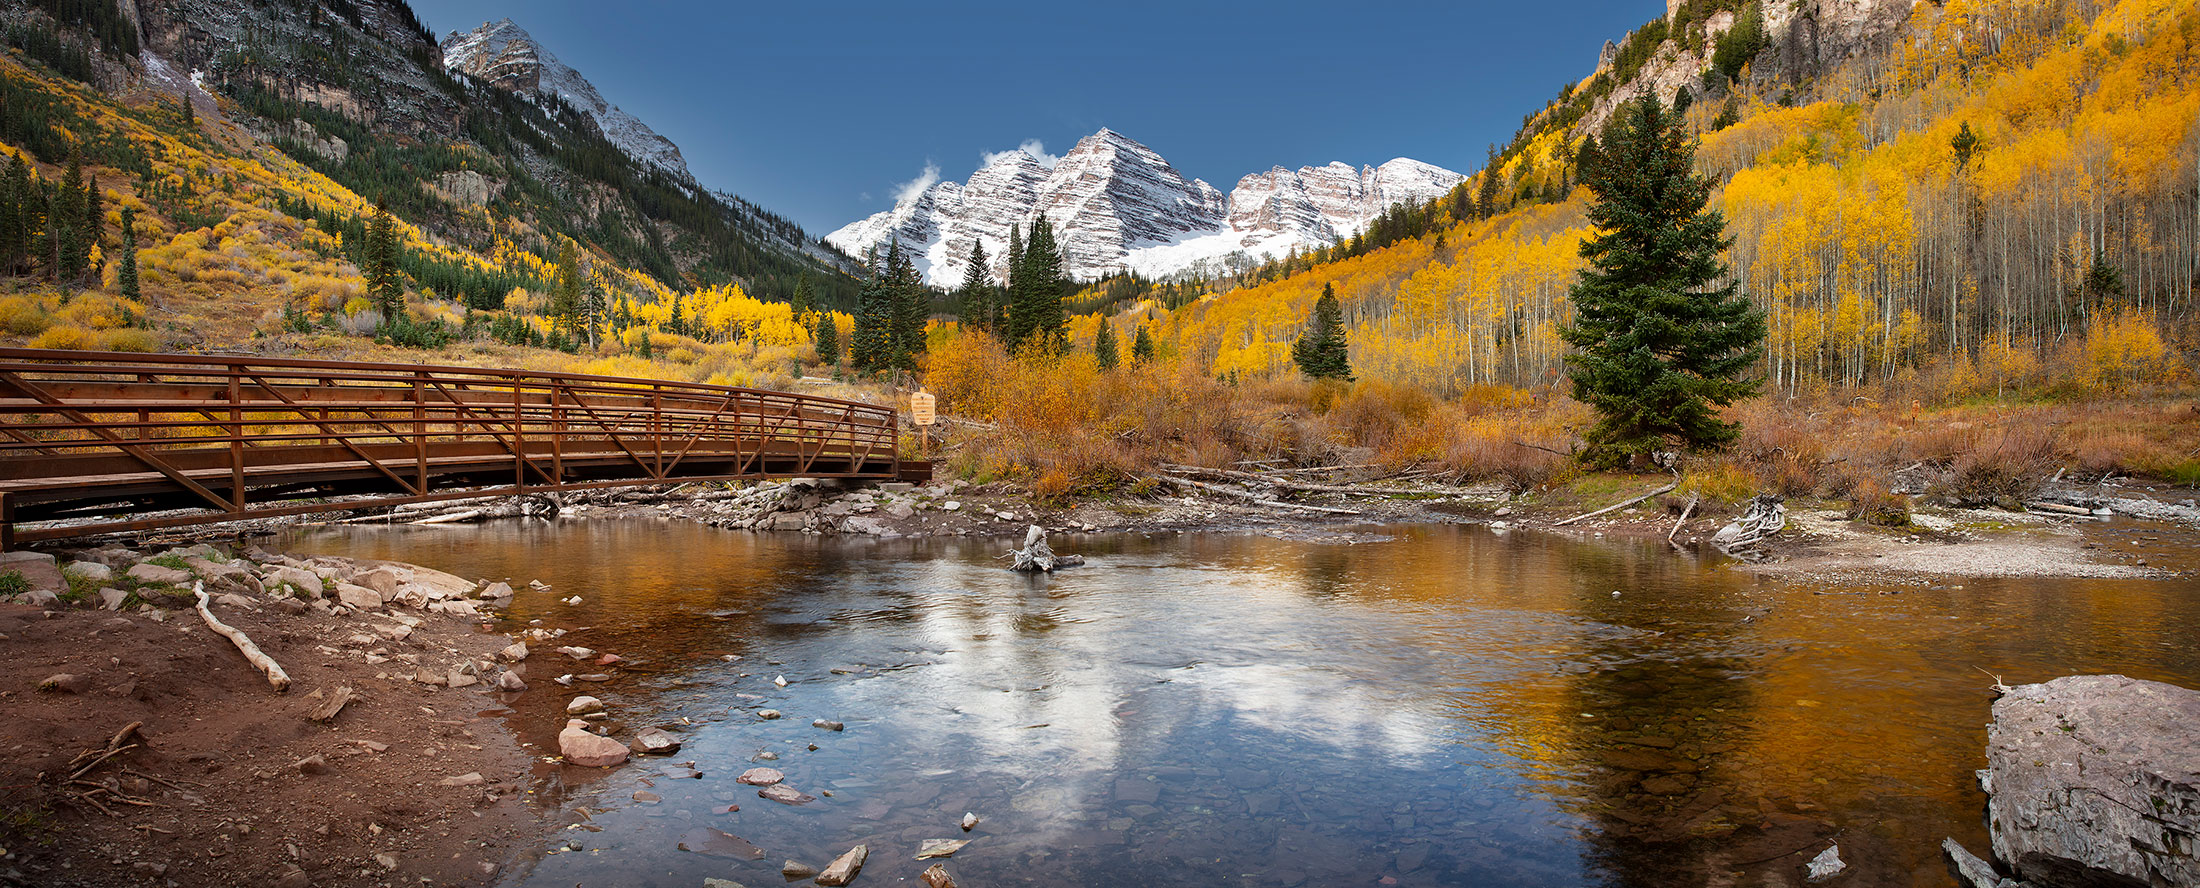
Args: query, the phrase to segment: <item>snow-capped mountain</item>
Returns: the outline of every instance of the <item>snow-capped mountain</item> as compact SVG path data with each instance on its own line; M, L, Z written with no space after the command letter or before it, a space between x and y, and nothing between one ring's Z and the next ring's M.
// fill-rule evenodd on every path
M468 76L526 97L554 95L590 117L610 142L638 162L661 169L683 180L693 181L678 147L635 117L605 100L592 84L576 70L563 63L510 19L484 24L467 33L451 32L441 43L446 71Z
M1057 232L1068 274L1085 280L1125 269L1157 278L1205 266L1247 265L1352 236L1396 202L1428 200L1446 193L1463 179L1460 174L1405 158L1358 170L1341 163L1247 175L1227 197L1201 179L1187 179L1150 148L1105 128L1056 160L1031 147L994 155L965 183L939 182L881 212L827 235L825 242L857 256L894 238L914 254L927 283L950 288L961 284L973 243L982 243L999 277L1010 229L1045 214Z

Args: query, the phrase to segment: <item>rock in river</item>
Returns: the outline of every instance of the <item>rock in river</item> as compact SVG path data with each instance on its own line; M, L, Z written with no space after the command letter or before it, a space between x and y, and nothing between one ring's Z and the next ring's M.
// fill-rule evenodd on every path
M823 886L845 886L851 883L860 871L869 852L866 845L856 845L829 864L825 870L816 877L816 884Z
M681 742L666 731L656 728L646 728L636 733L636 746L639 753L650 755L669 755L677 752L681 747Z
M631 752L626 746L614 740L591 733L586 729L587 722L572 718L558 736L560 752L567 764L588 767L612 767L625 762Z
M780 783L785 779L783 773L775 769L758 767L749 769L743 772L736 778L736 782L749 785L760 786L768 786Z
M2200 834L2200 731L2200 691L2117 675L2085 675L2016 687L1994 704L1983 783L1989 794L1988 821L1993 853L2025 881L2049 888L2118 884L2200 886L2200 861L2194 837Z

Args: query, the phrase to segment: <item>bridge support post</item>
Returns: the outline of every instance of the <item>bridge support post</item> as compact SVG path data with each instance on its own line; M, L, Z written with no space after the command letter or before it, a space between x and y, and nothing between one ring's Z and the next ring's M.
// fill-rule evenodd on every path
M16 551L15 526L15 505L12 494L0 491L0 552Z

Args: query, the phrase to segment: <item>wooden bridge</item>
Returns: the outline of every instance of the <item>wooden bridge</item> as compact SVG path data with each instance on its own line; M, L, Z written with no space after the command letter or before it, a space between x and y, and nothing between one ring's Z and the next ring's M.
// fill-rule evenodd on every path
M0 549L41 540L423 501L650 484L800 476L890 480L929 477L929 463L902 463L897 456L897 417L894 409L853 401L741 388L640 379L458 367L211 356L149 355L0 348ZM363 496L337 504L317 499Z

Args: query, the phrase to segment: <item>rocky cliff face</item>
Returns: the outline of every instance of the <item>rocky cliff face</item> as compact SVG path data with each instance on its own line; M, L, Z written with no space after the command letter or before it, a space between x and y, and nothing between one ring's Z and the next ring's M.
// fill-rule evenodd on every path
M1236 259L1243 264L1284 255L1294 248L1320 247L1357 232L1392 204L1440 197L1461 180L1459 174L1406 158L1359 170L1341 163L1291 170L1282 168L1244 177L1228 197L1202 180L1185 178L1152 149L1111 130L1103 130L1086 138L1051 166L1023 150L996 156L965 183L942 182L886 211L828 234L826 242L858 256L895 238L915 255L928 283L948 288L961 284L972 245L982 242L998 277L1011 226L1027 225L1043 213L1055 228L1064 252L1066 273L1085 280L1125 269L1156 277Z
M201 113L217 113L215 102L194 84L246 81L291 100L312 103L369 126L449 137L456 134L462 109L459 101L439 88L426 65L440 66L440 49L403 0L354 0L341 11L271 13L258 5L210 0L122 0L120 10L140 25L140 61L147 75L161 86L193 97Z
M1751 78L1759 84L1806 84L1845 60L1887 49L1920 0L1758 0L1768 46L1752 61ZM1717 39L1735 24L1735 14L1722 11L1705 20L1701 42L1668 37L1629 82L1618 84L1596 104L1575 128L1576 134L1598 131L1621 103L1651 93L1670 104L1682 87L1700 90L1699 80L1710 66ZM1589 78L1610 71L1619 48L1607 41ZM1667 0L1669 21L1678 8L1678 0Z
M445 69L455 74L464 74L498 88L536 100L554 96L586 115L606 139L636 161L665 171L684 181L692 179L678 147L629 113L608 102L586 78L542 47L540 43L509 19L484 24L467 33L451 32L442 42L440 49Z

